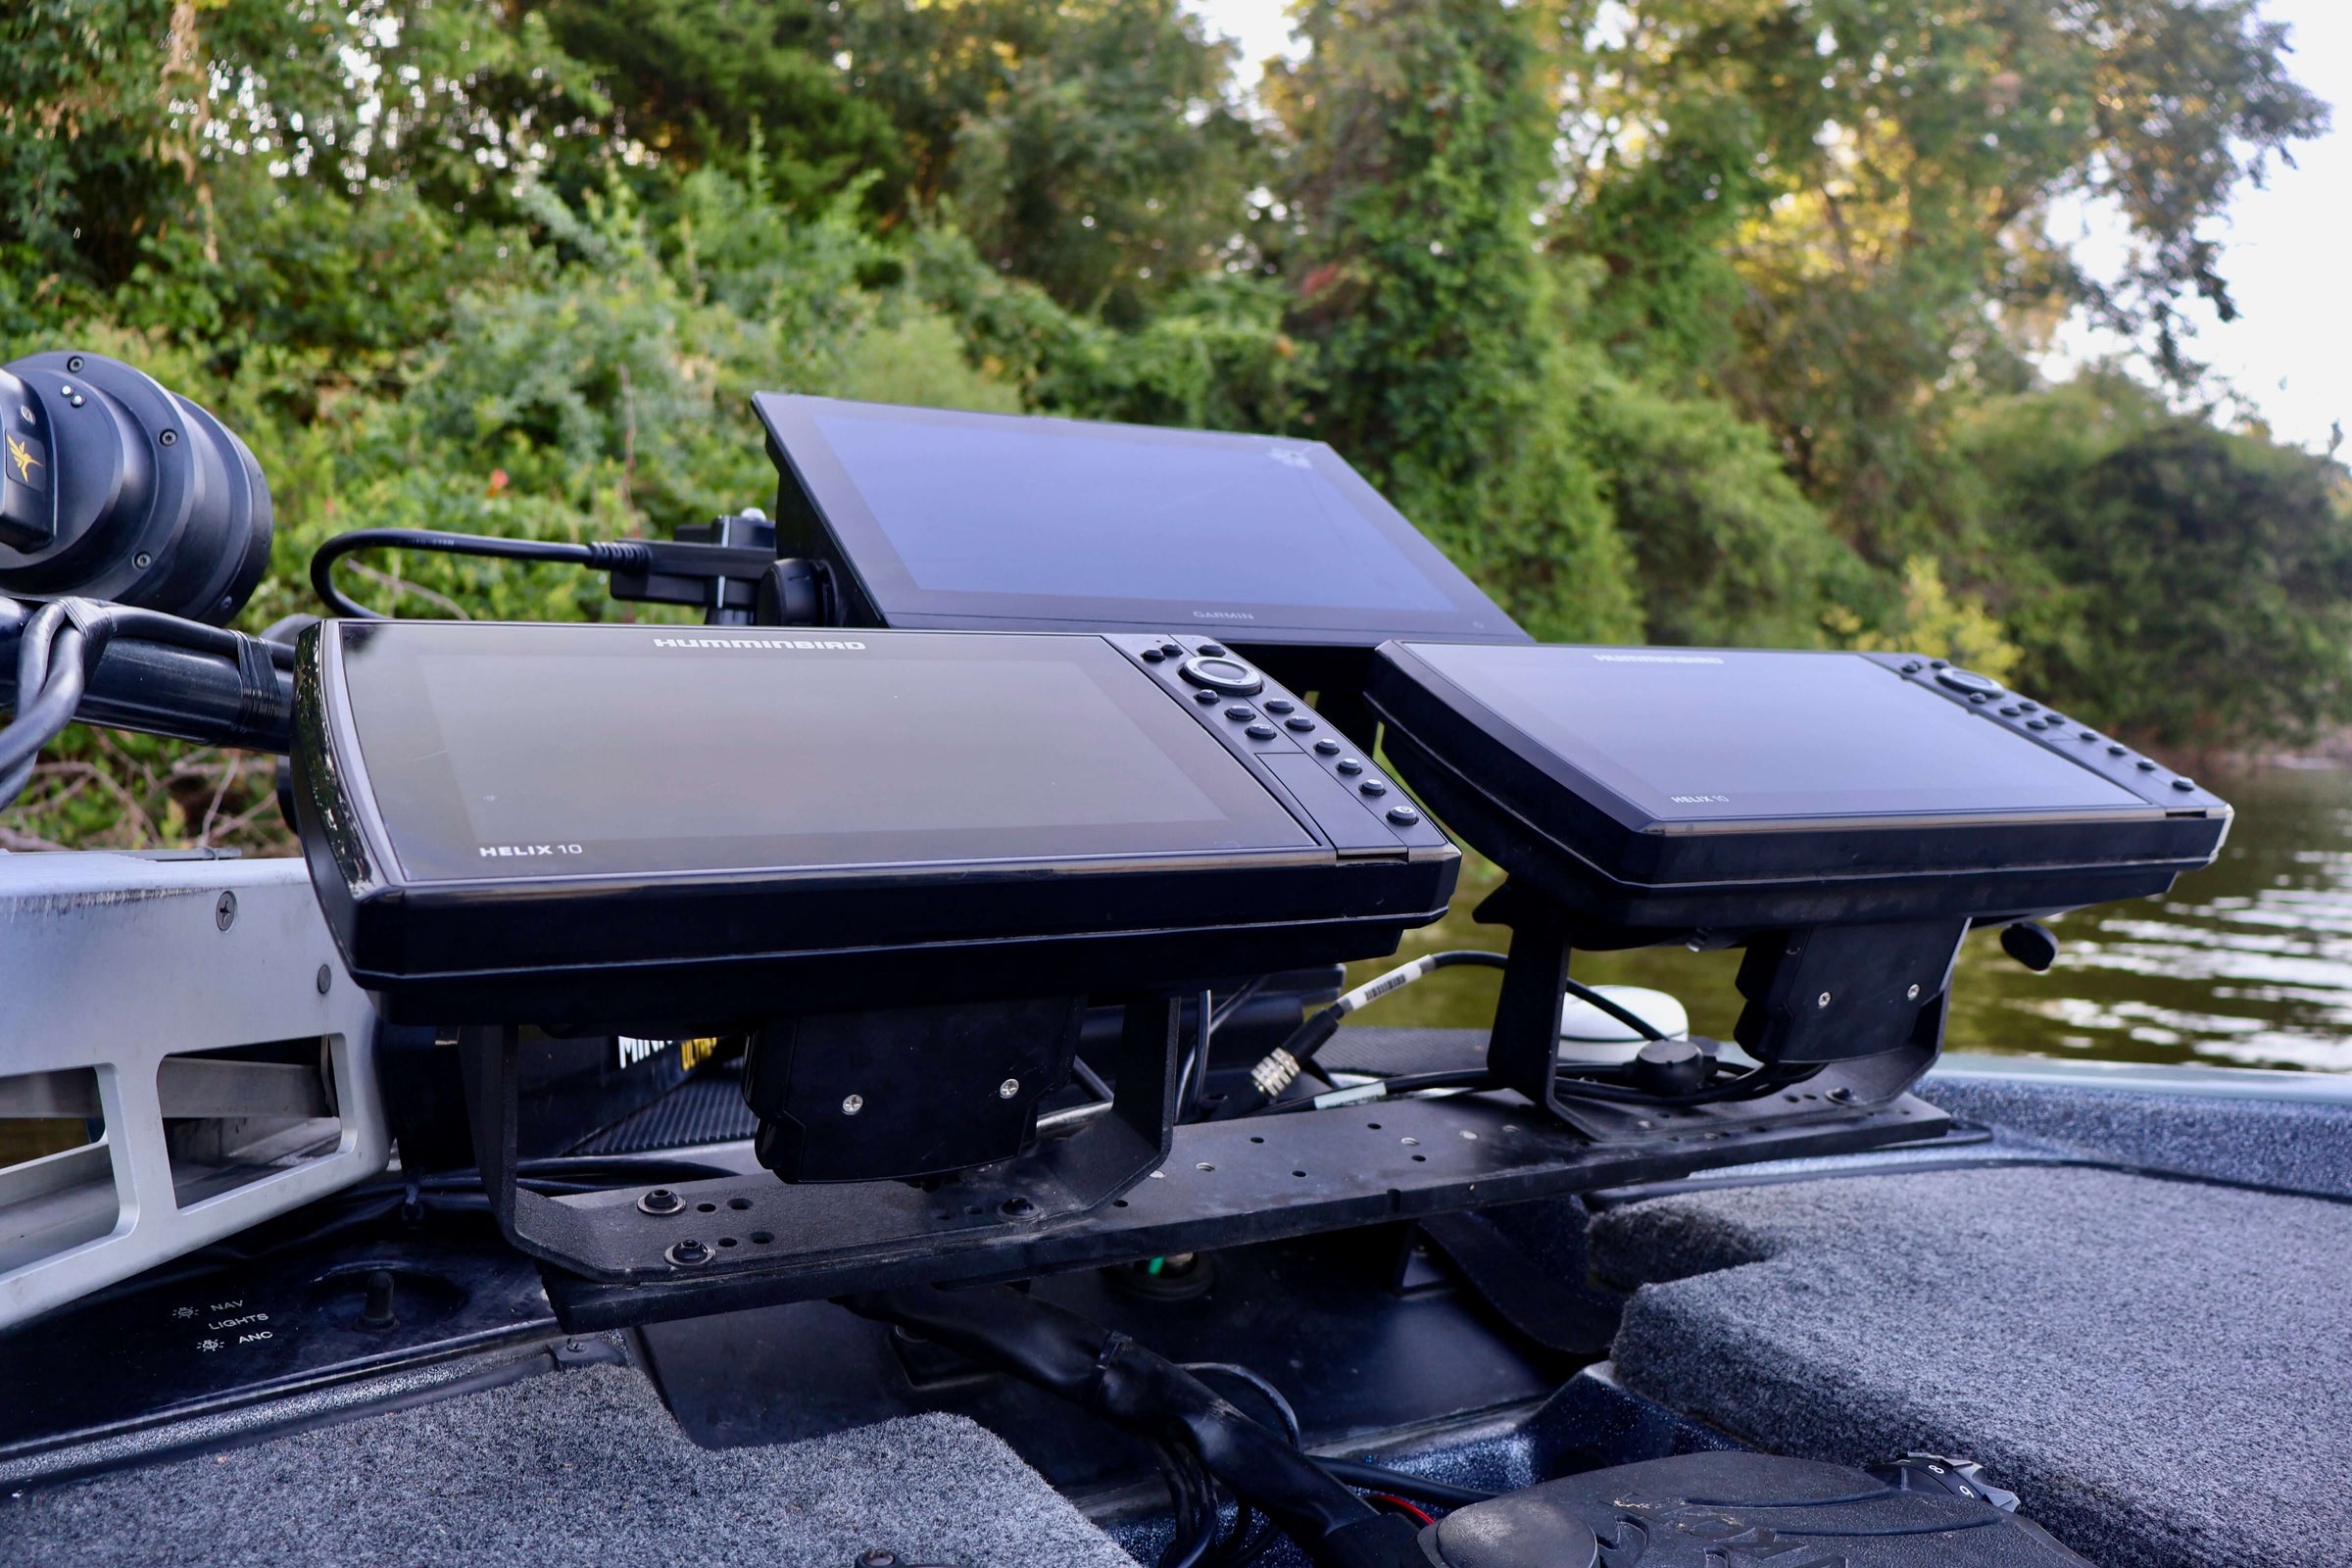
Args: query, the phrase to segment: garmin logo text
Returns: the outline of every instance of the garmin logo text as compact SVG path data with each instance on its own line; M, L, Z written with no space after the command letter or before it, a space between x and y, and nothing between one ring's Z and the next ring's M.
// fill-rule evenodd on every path
M695 637L657 637L652 645L658 648L739 648L780 650L862 651L867 647L862 641L747 637L725 637L699 636Z
M578 844L556 843L545 844L478 846L477 853L481 858L528 858L583 855L584 847Z
M1721 665L1725 662L1720 657L1701 655L1645 654L1595 654L1592 656L1597 662Z
M1700 794L1696 795L1675 795L1670 797L1671 801L1677 804L1729 804L1731 797L1723 794Z
M1248 621L1254 620L1254 614L1250 612L1227 611L1206 611L1197 610L1190 612L1193 618L1205 620Z

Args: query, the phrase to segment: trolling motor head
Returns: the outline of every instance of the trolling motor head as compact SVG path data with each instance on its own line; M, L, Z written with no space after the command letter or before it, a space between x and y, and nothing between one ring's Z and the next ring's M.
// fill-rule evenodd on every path
M0 593L46 597L74 595L163 612L210 624L222 625L241 609L267 568L271 533L271 507L266 482L250 450L210 413L120 361L74 350L28 356L0 369Z

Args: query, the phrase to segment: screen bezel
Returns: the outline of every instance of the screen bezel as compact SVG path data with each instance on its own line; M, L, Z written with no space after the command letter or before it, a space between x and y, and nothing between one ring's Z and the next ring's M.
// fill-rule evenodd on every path
M911 425L1053 432L1072 441L1111 439L1226 450L1260 447L1274 438L1166 427L964 412L760 392L753 398L780 474L779 514L792 516L795 488L877 615L889 626L942 629L1152 631L1181 628L1238 643L1305 643L1369 649L1395 637L1524 644L1533 640L1324 442L1283 439L1281 444L1306 452L1317 472L1452 606L1446 611L1350 610L1241 599L1207 605L1181 600L943 591L918 587L880 521L815 422L820 412L840 408ZM1250 581L1248 562L1235 562L1235 582Z
M573 624L484 625L463 622L335 622L336 636L324 639L322 673L343 794L353 805L377 864L401 884L420 891L486 886L545 887L760 879L836 881L924 873L1018 875L1037 867L1129 864L1177 865L1193 859L1320 862L1332 853L1296 808L1232 756L1194 716L1103 638L1041 636L977 639L954 633L873 631L828 638L800 637L788 629ZM887 643L919 658L984 657L1013 664L1048 656L1043 644L1095 662L1089 673L1140 729L1238 828L1258 828L1255 844L1165 844L1147 850L1105 848L1108 841L1135 837L1139 823L1051 828L1062 841L1000 853L974 852L974 839L1006 840L1006 829L940 829L928 854L920 852L915 834L872 836L906 840L896 854L815 860L782 852L782 846L843 835L766 835L731 841L743 851L691 866L587 864L575 870L542 869L534 860L489 859L458 876L428 868L429 857L405 852L383 810L349 675L347 657L375 637L412 634L411 628L448 638L478 638L519 650L518 633L541 645L566 638L640 644L650 658L655 640L709 639L720 644L708 654L662 648L664 659L758 657L775 651L724 644ZM443 740L412 663L405 689L391 696L411 706L393 717L414 737ZM466 821L454 772L445 767L425 780L430 809L441 821ZM582 643L583 654L603 659L613 650ZM474 842L443 831L444 845ZM791 658L825 650L794 647ZM1267 842L1286 827L1285 842ZM760 854L760 842L779 848Z
M1620 770L1603 758L1575 756L1540 741L1430 657L1446 658L1446 648L1424 649L1402 641L1386 653L1401 671L1409 660L1410 674L1455 721L1503 751L1527 773L1602 811L1630 832L1664 837L1747 836L1772 833L1977 823L2021 825L2163 819L2165 808L2107 779L2126 798L2110 804L2080 804L2047 808L1951 805L1906 808L1827 808L1818 811L1714 815L1662 814L1616 775ZM1789 659L1848 659L1881 670L1885 667L1864 655L1827 651L1679 649L1653 651L1664 656L1740 657L1762 653ZM1643 650L1546 644L1546 655L1640 653ZM2018 746L2034 745L1987 722L1986 734ZM1943 700L1925 690L1915 693L1920 702L1937 703ZM1885 671L1887 681L1911 689L1894 671ZM2051 753L2064 765L2081 766Z

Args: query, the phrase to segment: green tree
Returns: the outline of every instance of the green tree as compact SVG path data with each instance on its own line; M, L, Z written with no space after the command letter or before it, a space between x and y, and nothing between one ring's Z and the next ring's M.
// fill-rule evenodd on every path
M1967 430L1966 454L1985 474L1995 546L2007 564L1995 601L2023 654L2020 682L2084 715L2167 745L2210 750L2305 741L2321 726L2352 720L2352 482L2336 463L2170 412L2151 394L2117 376L2089 376L2066 387L1992 406Z

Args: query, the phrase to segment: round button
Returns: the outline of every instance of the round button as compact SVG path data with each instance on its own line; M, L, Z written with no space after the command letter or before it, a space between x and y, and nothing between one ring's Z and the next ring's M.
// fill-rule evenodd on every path
M1294 712L1296 705L1287 699L1278 698L1265 701L1261 705L1266 711L1280 715Z
M2193 781L2183 777L2177 777L2172 782L2172 788L2178 791L2187 792L2195 788Z
M1983 705L1990 702L1990 694L1980 692L1970 693L1968 700L1974 705Z
M2003 691L2001 685L1990 678L1960 667L1948 666L1939 668L1936 678L1937 682L1950 690L1971 696L1982 695L1988 698Z
M1199 651L1205 656L1220 657L1226 656L1228 651L1221 645L1213 643L1203 643L1199 646Z
M1196 702L1205 706L1212 706L1221 700L1219 694L1210 690L1200 690L1194 694Z
M2127 748L2119 744L2111 744L2106 749L2109 756L2120 757L2127 755Z
M1173 643L1164 643L1159 650L1164 658L1182 658L1183 651L1180 646Z
M2018 705L2008 704L2003 706L1998 710L2003 716L2018 716L2022 710Z
M1363 771L1363 764L1360 760L1350 757L1343 759L1336 763L1337 771L1345 775L1353 775Z
M2084 742L2096 742L2099 738L2096 733L2087 729L2079 732L2079 739Z
M2158 765L2153 761L2142 758L2136 764L2139 770L2146 771L2154 771Z
M1386 814L1388 820L1398 825L1410 825L1419 821L1420 813L1414 808L1408 806L1399 805L1389 808Z
M1275 738L1279 732L1273 727L1262 722L1250 724L1245 732L1250 738L1262 741Z
M2037 732L2042 731L2050 727L2046 721L2040 718L2035 718L2027 721L2027 728Z
M1155 664L1164 662L1166 656L1159 648L1146 649L1141 656L1144 662Z
M1359 792L1368 797L1377 797L1387 793L1387 785L1380 780L1367 778L1358 783Z
M2032 712L2037 710L2039 707L2037 703L2031 701L2021 701L2019 707L2025 711Z
M1296 715L1285 719L1285 725L1294 732L1304 733L1313 731L1316 727L1315 720L1302 715Z
M1245 721L1257 717L1254 710L1246 705L1235 705L1225 709L1225 716L1236 721Z
M1180 666L1180 673L1190 683L1230 696L1250 696L1261 690L1265 684L1263 676L1250 665L1237 659L1225 656L1220 649L1215 655L1203 654L1185 660Z
M1332 738L1325 737L1313 742L1313 750L1319 755L1327 757L1334 756L1342 750L1340 743Z
M1914 659L1905 662L1901 667L1902 674L1917 674L1924 666L1920 661Z

